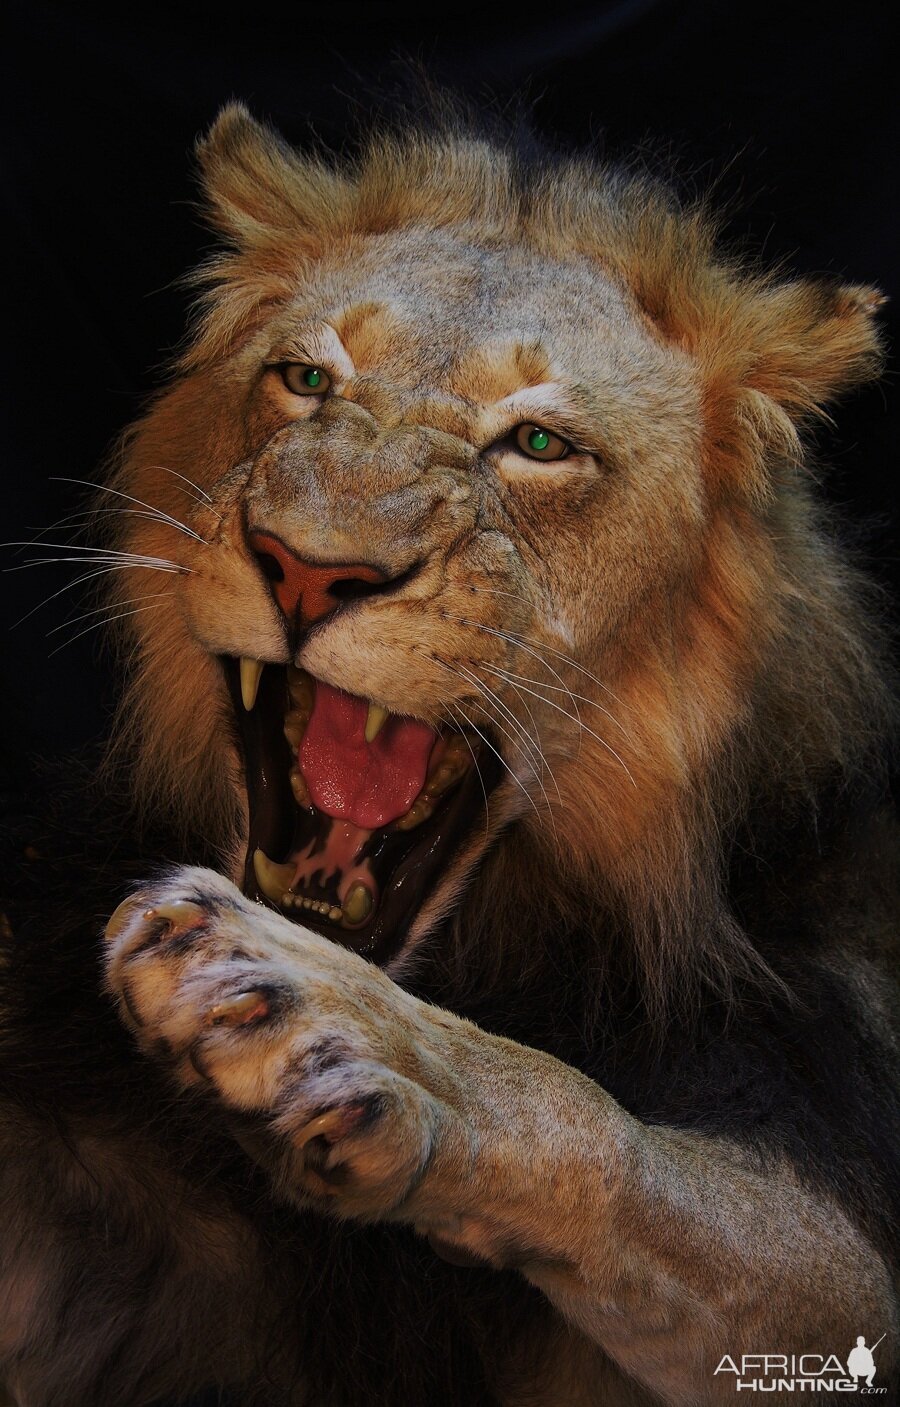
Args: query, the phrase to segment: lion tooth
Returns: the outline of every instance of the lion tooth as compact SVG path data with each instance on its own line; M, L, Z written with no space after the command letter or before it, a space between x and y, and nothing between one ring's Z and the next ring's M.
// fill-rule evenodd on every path
M256 849L253 858L254 873L259 887L264 895L275 903L281 903L286 890L288 890L295 876L296 866L292 863L278 864L274 862L260 849Z
M358 881L352 884L342 904L344 920L353 925L357 925L365 921L371 913L373 908L373 896L367 887L362 883Z
M304 710L308 715L313 706L314 698L314 689L312 677L305 671L289 664L287 671L288 689L294 707Z
M435 802L428 794L423 791L407 812L396 821L396 829L403 831L413 829L431 816L434 809Z
M309 716L300 715L295 711L291 711L285 717L283 733L293 751L298 750L303 740Z
M389 716L389 711L380 705L370 702L368 706L368 713L365 728L365 741L371 744L378 735Z
M289 780L294 798L298 805L307 807L310 803L310 796L306 782L298 768L293 768L289 774Z
M259 683L264 667L264 662L246 657L240 657L240 677L242 701L245 711L249 712L253 710L256 700Z

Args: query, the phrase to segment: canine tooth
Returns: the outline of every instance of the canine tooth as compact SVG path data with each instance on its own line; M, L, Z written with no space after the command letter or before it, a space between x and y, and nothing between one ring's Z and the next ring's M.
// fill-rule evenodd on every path
M293 863L278 864L270 860L261 849L256 849L253 858L254 873L258 884L264 895L274 902L281 903L285 892L293 881L296 867Z
M253 710L256 700L259 683L264 667L264 662L243 656L240 660L240 677L242 701L245 711L249 712Z
M368 713L365 728L365 739L367 743L372 743L378 735L389 716L389 711L378 704L370 702L368 708Z
M344 919L349 923L355 925L362 923L368 918L372 911L373 905L373 897L368 888L362 883L357 880L350 888L342 904Z
M343 916L343 912L340 907L334 906L329 909L328 914L329 919L337 923Z

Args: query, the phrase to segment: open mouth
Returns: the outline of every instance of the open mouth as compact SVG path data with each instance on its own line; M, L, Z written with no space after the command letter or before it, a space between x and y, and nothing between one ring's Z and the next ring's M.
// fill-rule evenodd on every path
M480 740L446 724L437 729L411 717L392 714L367 700L334 688L297 668L227 658L224 663L243 747L249 807L249 841L244 880L244 893L382 964L399 949L411 923L484 810L487 796L499 779L501 766Z

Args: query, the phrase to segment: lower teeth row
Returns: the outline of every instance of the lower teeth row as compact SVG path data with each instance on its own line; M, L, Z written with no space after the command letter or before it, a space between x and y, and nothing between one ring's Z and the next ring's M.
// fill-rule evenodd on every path
M314 911L334 922L339 922L343 917L343 910L338 906L331 905L326 901L320 901L296 894L289 891L282 895L280 902L285 909L294 908Z
M253 867L259 891L272 902L286 909L299 909L315 912L333 922L355 927L369 920L375 905L374 895L367 885L357 880L350 885L340 905L298 894L287 886L295 882L296 866L290 861L280 864L269 859L261 849L255 849L253 857Z

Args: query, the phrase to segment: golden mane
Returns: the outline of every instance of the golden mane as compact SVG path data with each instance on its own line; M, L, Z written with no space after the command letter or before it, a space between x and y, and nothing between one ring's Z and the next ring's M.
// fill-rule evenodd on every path
M236 105L225 110L198 149L210 218L226 244L195 276L205 288L194 333L176 376L128 438L110 483L133 494L159 464L196 480L196 464L214 453L226 464L237 454L227 425L211 434L207 420L212 370L289 299L300 271L363 236L386 236L409 229L469 231L482 245L524 245L543 256L587 258L619 284L661 340L692 360L702 385L704 481L710 509L677 598L661 603L649 582L642 612L632 615L615 646L617 687L636 739L627 757L633 784L589 753L579 774L580 798L564 791L566 843L543 868L537 897L533 858L503 844L492 868L508 872L502 892L516 894L515 912L585 912L585 902L623 917L649 990L665 995L699 972L722 986L738 970L758 966L752 947L728 912L723 893L731 839L753 811L789 818L815 809L820 791L872 768L893 725L884 650L865 584L835 542L831 522L818 505L803 430L831 399L879 369L876 290L777 278L718 251L715 222L702 204L684 207L666 187L646 175L573 157L538 166L521 161L513 149L451 128L441 133L378 133L354 160L299 155ZM240 815L234 766L211 743L224 724L214 703L213 663L195 650L175 612L153 611L124 622L129 685L113 753L132 757L140 801L231 852ZM485 924L512 934L517 921L510 906L481 904L478 891L471 897ZM178 486L156 476L153 500L176 511ZM152 524L142 524L139 551L164 553ZM669 613L664 643L650 619ZM122 572L122 598L134 583Z

